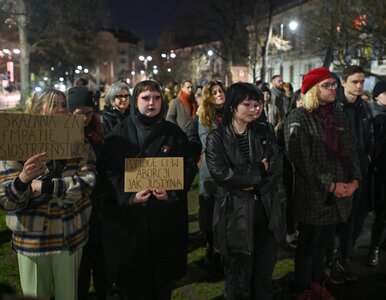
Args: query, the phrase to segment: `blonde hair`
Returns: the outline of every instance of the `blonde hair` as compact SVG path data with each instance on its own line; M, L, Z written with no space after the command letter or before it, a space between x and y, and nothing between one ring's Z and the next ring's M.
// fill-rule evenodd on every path
M303 98L303 105L307 111L311 112L315 110L319 107L319 102L317 96L317 85L314 85L312 88L307 91Z
M62 96L66 100L65 94L59 90L51 88L46 88L41 91L35 92L26 102L25 113L32 114L40 114L44 115L49 114L52 112L58 96Z
M202 97L201 104L198 111L197 112L197 116L198 114L200 120L209 133L210 132L211 132L213 128L212 124L216 113L216 107L214 103L214 99L212 95L212 90L215 86L219 86L222 90L225 95L225 91L224 88L221 83L213 81L208 81L205 85L202 90Z

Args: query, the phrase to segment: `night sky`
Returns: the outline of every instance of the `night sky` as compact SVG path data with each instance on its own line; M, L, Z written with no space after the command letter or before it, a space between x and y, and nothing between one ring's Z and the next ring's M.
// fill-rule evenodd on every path
M184 6L184 1L170 0L111 0L113 1L108 1L111 12L111 24L120 28L129 30L135 34L140 38L145 40L145 44L149 47L153 47L156 45L158 38L166 25L173 24Z

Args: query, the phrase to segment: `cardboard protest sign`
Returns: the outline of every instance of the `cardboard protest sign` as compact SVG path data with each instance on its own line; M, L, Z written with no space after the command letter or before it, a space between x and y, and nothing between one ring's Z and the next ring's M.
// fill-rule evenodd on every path
M150 157L146 158L129 158L125 159L125 177L124 192L138 192L146 189L169 190L182 190L184 186L184 170L183 157Z
M0 113L0 160L25 160L35 154L43 152L47 152L47 159L66 159L80 157L84 156L84 117L81 115L70 116L66 115L37 115Z

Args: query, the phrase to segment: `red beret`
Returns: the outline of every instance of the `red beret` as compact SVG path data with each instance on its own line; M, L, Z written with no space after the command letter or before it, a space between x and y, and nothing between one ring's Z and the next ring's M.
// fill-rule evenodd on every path
M330 72L328 68L323 66L318 68L313 69L306 74L303 79L301 89L301 93L304 94L309 90L316 84L328 78L332 78L333 77L331 72Z

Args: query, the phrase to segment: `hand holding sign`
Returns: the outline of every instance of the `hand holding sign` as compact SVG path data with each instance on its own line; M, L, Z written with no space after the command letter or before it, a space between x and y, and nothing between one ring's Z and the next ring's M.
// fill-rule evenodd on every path
M152 191L153 195L158 199L156 200L167 201L168 199L168 195L166 191L164 190L154 190Z
M137 193L136 194L133 201L135 204L139 204L146 203L152 194L151 190L147 189L148 190L144 190Z
M34 179L45 173L46 167L43 160L44 159L46 158L46 152L45 152L37 154L31 157L24 163L22 172L19 175L19 179L24 183L29 183Z

